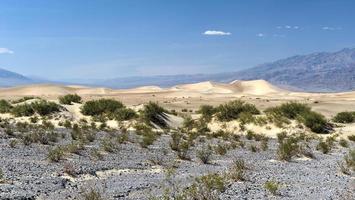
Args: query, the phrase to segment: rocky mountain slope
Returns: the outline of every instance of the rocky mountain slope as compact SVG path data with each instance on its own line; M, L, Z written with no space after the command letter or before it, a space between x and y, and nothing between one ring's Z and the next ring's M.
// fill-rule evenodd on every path
M33 82L31 79L24 76L20 74L3 69L0 68L0 86L4 87L17 85L22 84L32 83Z
M300 56L296 56L261 65L236 73L235 78L246 80L251 79L263 79L278 85L285 85L301 89L301 90L310 91L326 92L331 91L333 92L338 91L347 91L355 89L355 49L344 49L340 51L332 53L316 53Z

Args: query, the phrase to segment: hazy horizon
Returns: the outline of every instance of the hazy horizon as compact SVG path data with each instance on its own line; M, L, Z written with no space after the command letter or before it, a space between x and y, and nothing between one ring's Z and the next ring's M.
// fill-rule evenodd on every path
M0 2L0 68L19 73L28 76L34 76L52 80L85 79L107 79L121 77L187 74L207 74L237 71L291 56L320 52L333 52L347 47L351 48L355 46L355 28L352 21L355 17L352 9L355 5L355 2L322 0L310 1L229 1L170 1L103 1L46 1L42 0L26 1L12 1L6 0Z

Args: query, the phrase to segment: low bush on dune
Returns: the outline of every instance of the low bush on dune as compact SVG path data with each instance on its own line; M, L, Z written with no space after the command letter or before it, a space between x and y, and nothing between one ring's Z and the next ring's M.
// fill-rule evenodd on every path
M42 116L51 115L49 114L55 113L60 111L61 108L62 107L57 104L53 102L50 102L45 100L41 100L41 101L28 104L27 103L14 106L11 111L11 113L17 117L27 116L31 116L35 114L36 113Z
M296 119L296 118L304 113L307 113L311 111L311 108L305 104L294 102L288 102L276 107L269 108L266 110L265 111L266 113L270 112L277 113L289 119Z
M325 133L329 132L330 127L325 118L322 114L317 113L311 110L311 109L308 105L300 103L294 102L288 102L276 107L272 107L265 110L265 112L268 116L268 117L273 119L272 121L277 120L275 121L280 121L280 119L284 118L286 119L281 120L282 123L287 121L287 119L296 120L297 120L302 123L312 131L316 133ZM278 118L279 119L274 119L274 118Z
M60 111L61 107L57 104L56 103L43 100L36 102L31 103L31 107L33 108L35 112L42 116L43 116L58 112Z
M351 123L355 122L355 112L341 112L337 114L333 119L334 122L341 123Z
M237 119L240 117L241 113L249 113L253 115L258 114L260 114L260 111L252 104L246 103L243 101L239 100L235 100L219 106L216 109L216 114L217 118L221 121L229 121Z
M14 104L22 103L23 102L34 99L41 99L39 97L27 96L21 98L20 99L14 100L11 102Z
M168 113L167 111L156 103L152 102L149 102L149 103L145 105L143 111L142 109L141 116L142 118L147 124L152 125L152 123L158 126L163 128L167 128L168 126L167 121L168 119L166 113Z
M101 99L97 100L93 100L86 102L85 103L81 108L81 112L85 115L89 115L95 117L96 121L104 122L107 118L112 119L114 119L118 121L124 121L133 119L138 117L137 113L132 109L128 108L126 108L122 102L111 99Z
M199 114L201 114L202 118L206 120L206 121L210 121L215 113L216 111L216 110L213 106L209 105L201 105L198 111L196 112Z
M81 103L82 98L79 95L75 94L70 94L63 96L59 97L59 100L60 104L71 105L73 103Z
M310 130L316 133L323 133L328 132L327 130L329 129L328 124L324 116L321 114L312 111L301 114L301 118L300 121L303 122L306 127L310 128Z
M113 114L114 118L119 121L124 121L133 119L139 116L137 114L133 109L127 108L119 108L121 109L117 109Z
M349 135L348 138L349 140L355 142L355 135Z
M98 100L93 100L85 102L86 103L82 106L81 111L84 115L96 116L103 115L110 115L112 114L117 110L125 107L124 106L120 101L118 101L111 99L100 99Z
M32 116L35 112L31 105L27 104L23 104L19 105L16 105L11 111L11 112L15 117L28 116Z
M12 107L12 105L7 101L2 99L1 101L0 99L0 113L7 113L11 111Z

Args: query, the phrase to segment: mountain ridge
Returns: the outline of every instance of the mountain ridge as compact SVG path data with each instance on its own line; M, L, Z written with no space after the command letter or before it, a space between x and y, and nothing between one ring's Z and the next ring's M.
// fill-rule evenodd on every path
M69 82L63 81L52 81L29 78L17 73L6 70L0 69L0 86L4 87L13 86L24 84L39 83L80 84L90 86L99 86L120 89L124 89L152 85L156 85L160 87L170 87L181 84L196 83L207 81L227 83L236 80L253 80L260 79L265 80L279 87L296 91L317 92L336 92L351 91L355 90L355 48L345 48L336 52L318 52L302 55L297 55L258 65L254 67L234 72L227 72L211 74L189 74L171 75L143 76L125 77L110 79L88 79L85 81L73 81Z

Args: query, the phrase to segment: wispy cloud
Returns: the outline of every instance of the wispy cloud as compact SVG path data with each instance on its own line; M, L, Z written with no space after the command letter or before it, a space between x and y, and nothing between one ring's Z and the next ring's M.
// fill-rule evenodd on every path
M341 30L343 28L339 27L334 27L324 26L323 25L322 30L329 31Z
M297 30L301 28L299 26L291 25L287 25L283 26L279 26L275 27L278 29L282 29Z
M7 48L4 48L0 47L0 54L12 54L15 52Z
M265 34L263 33L259 33L255 36L260 37L265 37Z
M206 31L202 34L206 35L210 35L223 36L230 35L233 33L221 31L212 30L208 30Z

